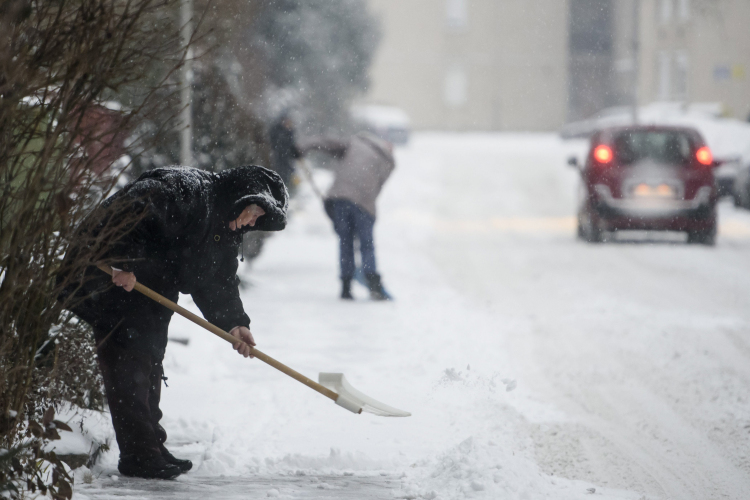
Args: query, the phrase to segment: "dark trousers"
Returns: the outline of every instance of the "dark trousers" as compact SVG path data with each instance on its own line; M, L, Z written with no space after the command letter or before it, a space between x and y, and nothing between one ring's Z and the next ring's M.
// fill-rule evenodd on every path
M339 235L341 279L352 279L355 271L354 243L355 237L359 240L359 246L361 257L362 269L365 274L371 274L377 272L374 248L373 231L375 218L357 205L347 200L337 199L332 201L334 230Z
M103 378L112 420L121 456L130 455L141 457L156 456L160 455L160 448L167 439L167 434L159 422L163 415L159 407L161 386L163 373L162 360L148 353L130 348L124 348L111 338L103 342L97 350L99 364Z

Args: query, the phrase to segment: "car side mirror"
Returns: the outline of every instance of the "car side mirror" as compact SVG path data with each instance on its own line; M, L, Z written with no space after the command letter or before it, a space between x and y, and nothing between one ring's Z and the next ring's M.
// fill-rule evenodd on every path
M573 156L572 156L568 158L567 163L570 166L578 168L579 166L577 157Z

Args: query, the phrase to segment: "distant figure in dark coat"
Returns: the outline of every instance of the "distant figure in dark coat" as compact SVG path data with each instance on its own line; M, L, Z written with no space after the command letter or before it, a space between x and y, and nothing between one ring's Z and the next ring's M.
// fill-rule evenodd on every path
M340 239L340 265L342 285L341 299L352 300L351 284L355 271L354 238L359 241L362 267L371 298L375 300L386 300L390 298L384 288L376 266L373 232L376 215L376 200L384 184L394 169L395 164L390 143L370 133L363 132L352 136L346 141L327 139L312 139L300 148L304 152L315 150L326 152L337 159L331 167L335 174L335 180L325 199L327 211L332 218L335 230Z
M102 208L94 212L93 235L81 235L81 243L107 228L116 227L115 236L106 241L105 261L116 270L111 278L93 266L87 268L82 279L65 290L63 294L82 298L72 306L73 312L91 325L94 331L98 357L120 453L119 470L123 475L170 479L192 468L190 461L177 459L165 449L166 433L159 423L162 413L159 407L162 365L172 311L139 293L130 293L137 279L176 303L179 293L190 294L206 319L251 346L255 345L238 291L237 256L243 233L251 230L278 231L286 226L287 196L286 188L277 174L263 167L249 166L214 173L188 168L169 167L148 171L104 202ZM65 258L74 259L79 252L74 243ZM240 355L250 356L249 346L240 345Z
M295 171L295 160L301 157L301 153L298 148L296 143L294 125L288 113L284 113L274 125L270 128L269 133L270 143L273 155L274 169L281 177L286 186L292 187L292 177Z

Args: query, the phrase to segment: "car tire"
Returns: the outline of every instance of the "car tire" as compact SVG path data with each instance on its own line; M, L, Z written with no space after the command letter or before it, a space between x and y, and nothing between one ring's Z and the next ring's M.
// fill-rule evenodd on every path
M687 241L688 244L700 244L708 246L714 246L716 241L716 236L717 232L715 220L710 229L702 231L692 231L688 232L688 236Z
M582 214L578 220L578 238L589 243L600 243L604 241L604 233L594 218L589 214Z
M735 206L741 208L750 209L750 204L748 198L750 198L750 184L748 181L747 167L739 172L733 186L732 192L734 200Z
M738 191L737 186L735 185L732 190L731 195L733 202L734 206L737 208L743 208L742 196L741 195Z
M587 235L586 241L590 243L600 243L604 242L604 233L598 227L592 226L590 230Z

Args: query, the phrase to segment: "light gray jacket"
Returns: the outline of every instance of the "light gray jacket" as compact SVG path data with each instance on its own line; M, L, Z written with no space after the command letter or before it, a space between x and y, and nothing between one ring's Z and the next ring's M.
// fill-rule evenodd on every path
M300 149L307 150L317 149L331 154L339 160L332 162L331 168L335 174L335 180L327 194L328 199L344 199L353 202L375 217L376 213L376 200L384 184L395 167L395 164L390 145L376 136L368 133L358 133L346 141L327 139L314 139Z

